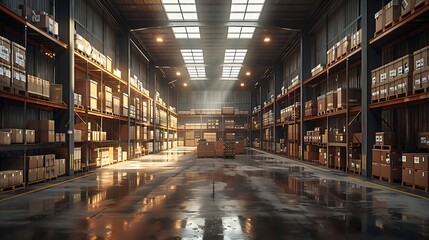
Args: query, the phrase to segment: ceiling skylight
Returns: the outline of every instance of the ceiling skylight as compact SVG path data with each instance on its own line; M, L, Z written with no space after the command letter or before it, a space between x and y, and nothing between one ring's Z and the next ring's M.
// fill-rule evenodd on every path
M191 80L205 80L206 78L205 66L187 66L187 69L190 76Z
M176 39L200 39L200 32L199 27L174 27L172 28L175 35Z
M162 0L163 5L168 18L171 21L179 21L194 20L198 20L197 12L195 2L195 0Z
M204 64L203 50L201 49L181 49L182 56L184 60L185 64Z
M255 27L228 27L228 33L227 38L230 39L249 39L253 37L253 34L255 30Z
M259 18L261 12L264 5L265 0L232 0L230 18L230 20L251 21L257 21Z
M247 49L227 49L225 50L225 54L224 63L227 64L242 64L244 61L247 51Z
M241 67L240 65L236 65L234 66L223 66L222 76L222 80L238 80L238 76L241 69Z

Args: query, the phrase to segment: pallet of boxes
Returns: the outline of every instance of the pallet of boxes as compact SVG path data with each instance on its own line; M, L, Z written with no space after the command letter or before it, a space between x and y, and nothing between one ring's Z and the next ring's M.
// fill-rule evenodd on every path
M429 153L427 152L429 148L429 132L420 132L418 137L418 141L417 145L420 152L412 153L403 153L402 160L402 185L411 187L415 189L421 189L428 192L429 188Z
M0 36L0 90L8 92L14 94L26 95L26 85L27 80L26 69L26 49L22 46L5 38Z
M214 142L210 142L204 139L202 139L198 141L197 148L197 157L200 158L213 158L216 156L215 153L215 144Z
M396 136L394 132L376 132L376 142L373 148L372 173L373 178L376 178L382 180L387 181L391 183L394 182L401 181L402 177L402 152L396 144Z
M225 141L224 144L224 158L235 158L235 141Z

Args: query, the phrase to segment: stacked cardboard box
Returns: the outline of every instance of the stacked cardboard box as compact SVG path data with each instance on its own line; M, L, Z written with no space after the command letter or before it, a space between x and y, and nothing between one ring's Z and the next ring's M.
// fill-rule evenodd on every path
M77 93L74 93L74 105L78 106L82 106L82 95Z
M270 111L263 114L263 120L262 118L263 126L268 126L272 124L274 124L274 113L271 109Z
M419 149L428 149L429 147L429 132L422 132L418 133L418 140L417 144Z
M317 115L317 103L313 100L308 100L310 101L306 101L305 106L305 117L308 117Z
M215 149L215 153L216 157L223 157L224 155L224 142L223 140L220 140L216 141L214 145Z
M23 171L21 170L10 170L6 171L0 171L0 189L3 189L8 188L14 186L18 186L23 184Z
M30 120L28 123L27 127L30 129L35 130L37 142L40 143L55 142L55 121L53 120Z
M337 107L337 102L338 98L337 95L337 91L335 90L336 91L331 91L327 93L326 102L326 111L331 112Z
M410 185L414 188L423 188L428 193L429 181L429 153L404 153L402 157L402 185Z
M197 157L215 157L215 146L214 142L209 142L205 140L199 140L197 146Z
M82 168L81 162L82 158L82 149L80 147L76 147L74 148L74 152L73 159L71 161L70 166L71 164L70 168L75 171L81 170Z
M396 140L395 133L391 132L376 132L375 140L375 144L373 150L372 173L373 177L387 180L391 182L398 180L401 180L402 161L402 152L395 147Z
M203 139L204 139L208 142L216 142L217 138L216 133L204 132L203 135Z
M235 158L235 141L225 141L224 144L224 157L227 158Z
M12 77L11 68L11 41L6 38L0 36L0 85L6 86L7 87L11 87L11 75Z
M413 83L413 91L416 95L416 93L425 92L429 87L429 63L428 65L429 57L429 46L414 52L414 62Z
M46 170L44 166L45 162L44 161L44 155L36 155L34 156L28 156L27 158L27 162L28 170L27 174L28 183L31 183L44 180L45 176Z
M306 145L306 151L304 151L304 160L306 161L315 162L319 162L319 154L318 147L313 145Z
M122 101L122 114L124 117L128 117L129 111L128 112L129 105L129 101L128 101L129 99L128 94L124 93L123 92Z
M293 125L288 125L288 140L291 141L298 141L300 138L300 125L298 124L291 124Z
M321 115L326 113L327 101L326 95L324 94L318 97L317 98L317 111L318 115Z
M244 154L245 152L245 140L241 140L239 141L235 141L234 148L235 146L235 153L238 154Z
M26 71L26 49L22 46L14 42L12 42L12 61L13 59L12 66L13 64L12 73L12 87L18 90L22 91L26 91L27 82Z
M10 134L10 143L24 143L23 134L23 130L21 129L0 129L0 132L6 132Z
M361 105L361 89L357 88L350 88L348 89L349 93L349 107L351 107ZM337 92L337 106L335 106L339 109L343 109L346 108L347 101L346 99L347 89L345 88L338 88L336 92Z

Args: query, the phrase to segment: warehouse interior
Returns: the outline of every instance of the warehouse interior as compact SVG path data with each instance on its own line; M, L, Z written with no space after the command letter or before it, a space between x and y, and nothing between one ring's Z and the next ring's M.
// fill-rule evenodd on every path
M156 0L0 0L0 229L1 239L238 239L427 239L429 233L429 0Z

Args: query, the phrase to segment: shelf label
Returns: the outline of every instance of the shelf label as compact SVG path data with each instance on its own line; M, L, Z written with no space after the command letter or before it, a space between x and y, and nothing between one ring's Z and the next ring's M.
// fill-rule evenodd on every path
M5 59L3 60L9 61L10 56L10 52L9 48L8 48L4 46L0 46L0 58Z
M406 158L407 160L406 156L402 156L402 162L406 162Z
M414 157L414 164L419 164L419 157Z

